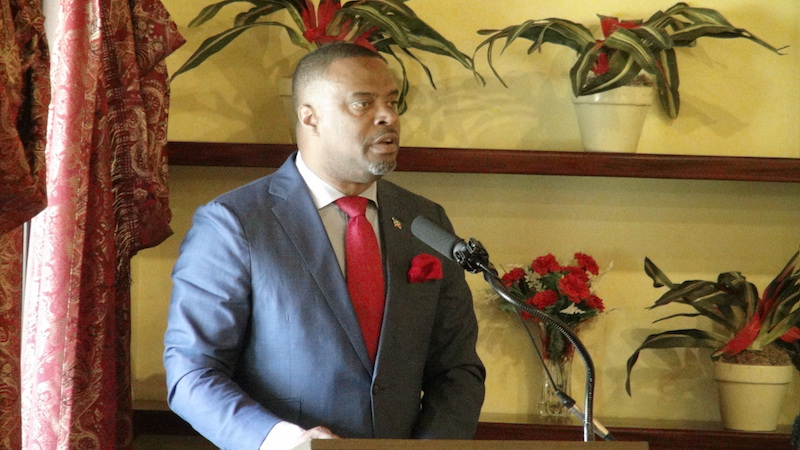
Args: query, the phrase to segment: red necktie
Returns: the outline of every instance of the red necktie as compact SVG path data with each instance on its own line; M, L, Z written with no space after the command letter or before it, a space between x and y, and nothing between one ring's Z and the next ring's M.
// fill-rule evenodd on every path
M346 196L336 201L337 206L349 216L346 234L345 262L347 286L365 341L368 352L373 362L376 356L384 309L384 299L385 295L382 262L376 236L373 228L365 215L368 199L356 196Z

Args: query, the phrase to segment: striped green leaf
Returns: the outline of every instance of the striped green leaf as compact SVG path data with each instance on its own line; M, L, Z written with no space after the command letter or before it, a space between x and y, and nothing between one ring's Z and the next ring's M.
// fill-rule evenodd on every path
M286 9L285 5L275 2L270 2L266 4L257 6L245 12L236 15L234 22L234 27L245 25L256 22L260 18L271 14L281 10Z
M688 348L717 348L725 343L720 338L704 331L695 329L678 329L649 335L637 349L633 353L629 358L627 362L626 392L631 396L631 372L639 357L641 351L647 349Z
M199 26L216 16L216 15L221 9L230 4L237 3L247 3L258 6L260 2L252 0L226 0L206 6L200 12L189 24L189 27L194 27Z
M287 32L292 42L296 44L301 44L305 40L295 30L281 23L275 22L256 22L229 29L206 39L194 53L190 57L171 77L173 79L179 75L196 67L206 60L206 59L220 51L242 33L252 28L262 26L274 26L284 28Z

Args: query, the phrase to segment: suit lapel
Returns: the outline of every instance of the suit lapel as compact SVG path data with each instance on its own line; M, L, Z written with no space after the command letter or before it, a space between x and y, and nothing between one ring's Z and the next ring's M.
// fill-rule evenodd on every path
M405 338L399 330L403 329L400 323L414 317L415 313L408 300L413 298L412 288L407 279L410 263L418 249L414 244L416 238L410 233L410 224L414 217L407 216L412 213L406 209L403 202L387 184L378 181L378 198L380 206L379 220L382 239L386 280L386 304L378 356L380 360L393 357L388 351L398 345L402 346Z
M298 172L292 156L275 174L275 180L270 189L270 193L283 199L273 207L273 213L282 226L310 273L331 310L339 322L348 339L367 370L372 371L372 363L367 353L359 325L351 303L345 280L319 215L304 182Z

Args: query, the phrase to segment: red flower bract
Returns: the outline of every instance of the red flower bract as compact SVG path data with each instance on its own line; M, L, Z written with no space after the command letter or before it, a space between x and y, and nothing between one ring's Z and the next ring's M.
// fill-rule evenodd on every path
M428 254L420 254L412 259L408 273L408 279L409 283L420 283L430 281L439 280L443 278L443 273L441 261L437 258Z
M604 37L607 38L620 28L631 29L640 27L643 21L639 20L626 20L620 21L617 17L600 16L601 21L601 26ZM597 75L602 75L609 71L609 65L608 54L604 51L597 55L596 61L591 70ZM600 48L604 46L604 41L598 39L597 44Z
M315 14L314 4L309 0L305 0L305 7L301 12L301 17L303 21L305 29L302 34L308 42L320 45L347 40L349 34L352 30L352 20L348 19L341 24L341 30L338 36L332 36L327 34L327 27L332 22L335 15L341 8L340 0L320 0ZM351 40L355 44L377 51L372 44L368 41L368 37L376 30L374 28Z
M604 37L607 38L612 34L619 28L632 29L640 27L642 24L642 20L624 20L620 21L618 18L614 17L604 16L600 16L601 22L601 26Z
M602 75L606 73L609 69L608 54L604 52L598 54L594 65L591 70L597 75Z

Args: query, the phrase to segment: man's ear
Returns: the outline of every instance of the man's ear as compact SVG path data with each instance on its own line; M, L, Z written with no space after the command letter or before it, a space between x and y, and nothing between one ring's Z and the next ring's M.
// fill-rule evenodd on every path
M312 106L308 105L301 105L298 109L298 115L299 125L304 128L309 132L316 135L316 131L318 123L318 118L316 112Z

